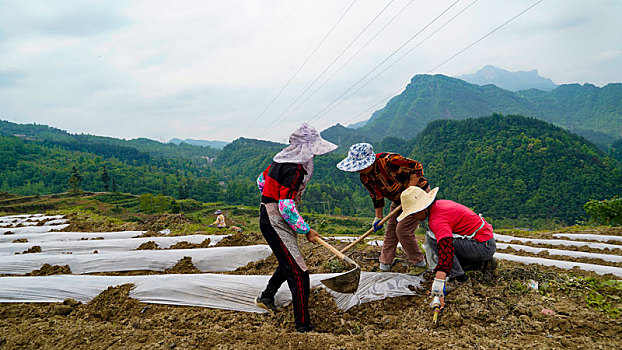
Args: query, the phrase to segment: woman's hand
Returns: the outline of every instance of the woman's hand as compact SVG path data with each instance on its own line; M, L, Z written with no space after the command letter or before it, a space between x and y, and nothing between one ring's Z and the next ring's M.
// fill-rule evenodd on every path
M308 241L312 243L317 244L316 239L315 241L316 237L319 237L319 235L317 231L313 229L310 229L309 232L306 233L306 237Z

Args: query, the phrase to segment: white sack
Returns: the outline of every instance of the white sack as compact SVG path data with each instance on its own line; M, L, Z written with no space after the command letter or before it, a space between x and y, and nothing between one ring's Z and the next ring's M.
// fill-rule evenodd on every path
M592 271L601 275L608 274L612 274L618 277L622 277L622 268L575 262L563 261L548 259L529 257L519 256L501 253L495 253L494 257L498 259L513 261L528 264L538 264L548 266L552 266L564 269L572 269L576 266L585 271Z
M549 253L549 255L566 256L573 257L586 258L599 259L611 262L622 262L622 256L611 254L601 254L585 252L553 249L542 248L513 244L496 243L496 249L504 249L511 248L517 250L522 250L527 252L536 253L536 254L545 251Z
M51 254L35 253L19 255L0 256L0 274L25 274L40 268L46 263L53 265L69 265L73 274L120 271L131 271L140 270L163 271L174 266L179 260L187 256L192 258L193 265L202 271L219 272L232 271L249 263L267 258L272 252L267 244L241 247L222 247L191 249L153 250L145 250L125 252L117 252L97 254Z
M590 248L603 250L606 249L622 249L622 245L607 244L603 243L588 242L574 241L568 240L546 239L537 239L517 237L507 236L508 235L495 234L494 237L497 242L504 242L519 241L524 243L541 244L547 244L563 246L586 246Z
M108 287L130 283L136 286L130 293L131 297L146 303L208 307L230 310L263 313L267 311L254 305L254 300L262 292L271 276L228 275L216 274L190 274L179 275L172 274L168 275L124 276L86 276L64 275L33 277L0 277L0 302L61 302L69 297L82 302L89 301ZM404 274L362 272L358 291L354 294L341 294L330 291L336 298L336 304L343 311L359 304L391 297L417 294L408 288L409 284L417 289L421 289L423 278ZM275 297L276 304L282 306L291 302L291 294L285 282ZM310 279L311 288L324 287L320 280L338 275L336 274L311 274Z
M142 244L146 242L153 241L161 248L167 248L179 242L186 242L194 244L201 243L206 239L210 238L210 247L216 244L226 236L221 235L190 235L186 236L160 237L129 238L125 239L87 240L58 241L34 243L30 241L26 243L0 243L0 255L11 255L16 253L20 253L34 246L40 246L43 254L58 254L62 253L83 254L92 254L95 250L100 253L131 251L137 248Z
M592 240L604 242L611 241L618 241L622 242L622 236L608 235L586 234L578 234L562 233L553 234L554 237L564 237L573 240Z

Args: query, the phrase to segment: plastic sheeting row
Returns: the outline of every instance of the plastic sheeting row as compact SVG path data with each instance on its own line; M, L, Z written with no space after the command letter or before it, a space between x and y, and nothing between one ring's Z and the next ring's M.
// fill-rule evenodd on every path
M83 302L88 302L108 287L125 284L135 284L129 296L146 303L208 307L221 309L262 313L267 311L254 305L254 299L262 292L270 276L227 275L213 274L189 275L108 276L87 276L63 275L36 277L0 277L0 302L61 302L68 298ZM353 294L341 294L327 289L333 296L339 309L346 310L364 303L396 296L417 295L410 287L421 290L422 277L403 274L362 272L358 291ZM275 302L279 307L287 304L292 300L287 284L284 284L276 295ZM325 287L319 281L337 274L311 274L311 288Z
M497 242L504 242L519 241L523 243L542 244L547 244L559 246L585 246L594 249L599 249L603 250L608 249L622 249L622 245L608 244L604 243L588 242L574 241L570 240L550 239L537 239L518 237L509 236L500 234L495 234L494 237Z
M532 253L536 253L546 252L551 255L564 256L582 258L599 259L611 262L622 262L622 256L618 255L610 254L601 254L586 252L565 250L542 248L513 244L496 243L497 249L505 249L512 248L510 249L520 250Z
M96 251L99 253L131 251L139 247L141 244L152 241L161 248L167 248L179 242L186 242L194 244L202 243L206 239L210 239L210 245L214 245L221 241L226 236L222 235L189 235L187 236L155 237L92 240L78 240L60 241L16 243L0 243L0 255L9 255L22 252L36 245L41 248L42 253L49 254L69 253L76 254L88 254Z
M5 235L11 235L18 236L19 234L34 233L44 233L54 231L59 231L69 226L69 224L62 224L58 225L53 225L31 226L20 227L12 228L14 227L8 228L4 227L0 228L0 234Z
M121 239L137 237L148 231L117 231L115 232L55 232L44 232L24 233L9 235L0 235L0 243L10 243L18 239L25 239L30 243L35 243L59 241L86 240L103 238L104 239Z
M162 271L172 267L181 259L185 257L190 257L194 266L205 272L221 272L232 271L249 263L267 258L272 252L268 245L256 245L252 246L202 248L196 249L148 250L94 254L31 254L0 256L0 274L14 275L19 274L25 274L40 268L45 264L56 265L68 265L74 274L120 271L134 271L139 270Z
M552 266L564 269L572 269L576 267L585 271L592 271L600 275L611 274L622 278L622 268L575 262L568 261L564 261L532 257L519 256L497 252L494 256L498 259L530 264L538 264L546 266Z

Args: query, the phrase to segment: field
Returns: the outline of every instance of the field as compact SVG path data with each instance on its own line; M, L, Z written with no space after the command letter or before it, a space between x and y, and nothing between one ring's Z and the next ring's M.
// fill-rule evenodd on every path
M142 303L129 297L132 285L112 286L87 302L81 303L70 299L56 303L0 303L0 348L14 349L55 348L189 349L194 348L237 349L256 348L301 349L344 349L469 348L486 349L535 347L539 349L554 348L622 349L622 284L619 277L611 274L600 275L590 271L520 263L502 259L494 276L486 278L479 272L470 272L470 282L447 296L447 306L441 313L438 325L433 325L428 293L431 277L427 275L421 289L415 289L415 294L365 303L344 311L337 308L333 297L322 288L311 291L310 306L315 331L301 335L294 331L292 306L286 306L271 314L232 311L192 306L177 306ZM156 231L169 228L172 236L200 233L227 233L206 226L213 218L208 215L213 208L207 205L186 214L144 215L123 206L90 198L64 198L61 205L51 200L47 213L63 215L70 221L66 231L99 231L144 230L146 237L163 236ZM257 228L254 208L223 207L229 219L245 231L222 239L216 246L247 246L265 243ZM502 231L496 232L517 238L562 240L559 234L586 234L617 237L622 235L622 229L602 227L572 227L555 231ZM333 232L359 234L367 227L363 219L315 215L310 218L326 237ZM301 239L300 244L312 274L344 271L341 264L330 259L330 253ZM619 268L621 263L592 257L567 257L543 253L531 253L508 247L498 253L527 256ZM380 247L362 244L347 253L367 271L376 272ZM181 259L174 267L165 271L119 271L92 275L189 274L202 273L187 259ZM249 275L270 275L276 266L276 260L271 256L222 274ZM621 248L602 249L585 246L555 248L575 252L621 256L622 243L614 239L605 243ZM42 275L69 272L60 266L51 266L34 274ZM509 241L510 245L552 248L543 244ZM391 272L406 272L402 264L396 264ZM214 249L188 243L184 248ZM330 241L338 248L345 243ZM587 244L598 242L584 239Z

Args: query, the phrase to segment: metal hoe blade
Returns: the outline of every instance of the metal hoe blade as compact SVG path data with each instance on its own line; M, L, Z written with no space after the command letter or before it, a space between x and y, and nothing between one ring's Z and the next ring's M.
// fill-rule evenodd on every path
M361 267L348 257L346 256L344 260L345 262L353 264L355 267L351 270L347 272L340 275L329 278L321 281L326 287L334 291L341 293L355 293L358 288L360 280Z

